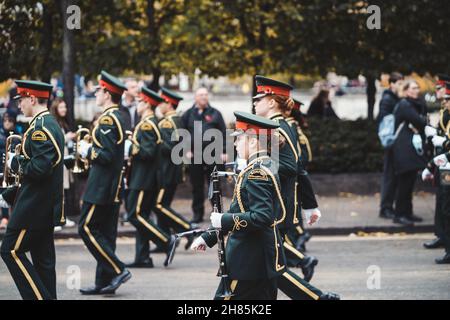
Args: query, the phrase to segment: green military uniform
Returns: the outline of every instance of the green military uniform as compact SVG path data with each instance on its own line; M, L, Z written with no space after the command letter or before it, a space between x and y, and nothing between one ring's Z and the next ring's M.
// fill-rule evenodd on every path
M280 113L271 116L271 118L279 124L278 132L286 140L284 144L278 152L278 171L280 180L281 192L285 210L283 215L284 219L280 220L278 227L282 238L282 251L285 255L288 264L301 265L307 260L304 255L295 248L287 233L291 228L298 224L298 219L295 211L297 206L296 191L295 193L298 161L298 152L295 142L295 138L289 125ZM277 285L280 290L293 300L307 300L330 299L337 298L334 294L324 293L320 290L312 286L306 281L287 268L277 279ZM290 85L260 76L255 76L258 94L253 99L260 99L268 95L272 95L276 94L289 96L292 89Z
M447 180L450 175L447 170L436 168L435 173L438 186L436 197L436 211L435 222L436 234L442 242L445 249L445 253L444 257L436 259L436 262L440 264L450 264L450 185L447 183L443 183L442 180ZM440 133L447 138L440 151L445 154L450 161L450 113L446 107L444 110L441 110L440 125ZM446 93L444 99L448 102L450 99L450 82L446 82ZM446 175L444 179L439 176L442 174Z
M439 173L439 169L437 167L435 171L437 189L436 190L435 220L435 234L439 239L444 238L444 225L445 217L442 211L442 203L444 202L447 195L445 190L446 188L440 185ZM450 137L450 113L447 108L440 110L440 116L438 132L439 135L444 136L448 138ZM446 151L450 150L449 139L443 146L442 148L437 148L436 155Z
M91 166L82 205L78 231L86 246L97 261L97 267L95 284L97 288L102 288L109 284L112 279L123 272L125 268L123 262L116 256L115 252L118 216L118 208L120 201L119 197L123 171L124 153L124 138L123 123L118 105L114 105L104 110L92 132L93 144L88 154ZM107 90L122 92L126 89L120 81L102 70L100 84Z
M175 110L167 113L158 125L160 129L162 138L161 151L161 160L159 164L159 187L156 205L154 210L158 217L158 224L162 229L169 233L171 229L178 233L192 230L189 221L173 209L171 205L178 184L182 182L182 164L175 164L172 159L172 150L179 142L179 135L178 130L182 127L181 118L177 115ZM168 104L169 102L175 109L183 98L179 96L175 93L162 87L161 95Z
M284 142L278 152L278 169L281 185L281 191L286 209L286 217L283 222L279 227L283 240L283 246L286 253L287 265L297 267L302 266L305 256L295 248L294 241L289 238L288 232L300 223L297 213L298 204L297 206L297 170L299 158L299 151L297 148L296 137L291 128L281 113L272 114L270 119L276 121L279 125L278 131ZM288 84L264 77L256 75L255 79L258 93L253 99L259 99L269 95L274 95L289 96L293 88Z
M13 159L12 170L19 173L21 180L10 221L0 249L2 257L10 272L23 299L56 299L55 250L53 236L53 230L55 226L65 225L65 218L63 206L63 163L64 137L56 120L47 110L35 115L23 137L21 155ZM35 81L16 81L20 97L34 96L38 98L49 99L52 85ZM27 259L26 252L31 253L32 263Z
M128 194L126 203L129 222L137 229L136 238L136 254L133 266L144 266L151 267L153 264L149 256L150 252L149 243L150 240L168 252L174 239L167 233L156 225L150 218L150 214L155 205L155 199L158 189L157 177L158 169L161 159L161 146L163 142L156 118L153 113L144 118L137 124L132 138L130 175L128 186ZM141 96L144 100L151 104L153 109L159 104L164 101L158 94L143 86Z
M310 237L304 228L304 220L301 213L301 208L306 209L316 209L318 206L309 176L306 167L312 156L308 138L306 136L303 132L298 122L292 117L286 118L286 119L290 126L296 142L297 140L297 149L299 152L298 156L297 181L297 186L296 190L297 196L297 204L298 208L296 209L298 224L295 228L291 228L288 234L290 239L295 240L295 244L301 242L301 244L295 246L299 251L301 246L304 252L304 242ZM299 112L301 102L294 100L296 106L292 112Z
M234 295L231 299L276 299L277 293L277 279L285 269L285 263L278 226L285 217L285 213L278 176L275 171L273 162L267 154L267 150L250 155L247 168L240 172L238 177L229 211L222 215L222 232L229 233L226 246L226 255L229 278ZM242 123L249 123L254 127L272 130L278 126L275 122L253 115L241 112L235 112L238 121ZM215 246L217 238L214 232L201 235L209 247ZM220 283L215 299L219 299L219 293L224 284Z

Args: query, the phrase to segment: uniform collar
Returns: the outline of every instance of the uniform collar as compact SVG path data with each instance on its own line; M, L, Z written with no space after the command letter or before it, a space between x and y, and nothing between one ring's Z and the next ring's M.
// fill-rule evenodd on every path
M109 111L120 108L117 106L119 105L113 105L107 108L103 111L104 114Z
M268 154L267 150L260 150L250 155L248 161L248 166L252 165L255 162L261 159L268 158L270 158Z
M283 118L282 114L278 112L278 113L273 114L269 119L271 119L271 120Z
M40 112L33 117L29 123L32 124L37 118L38 117L49 114L49 111L48 110L44 110Z
M165 116L166 117L167 117L171 116L176 115L176 111L174 110L167 112Z

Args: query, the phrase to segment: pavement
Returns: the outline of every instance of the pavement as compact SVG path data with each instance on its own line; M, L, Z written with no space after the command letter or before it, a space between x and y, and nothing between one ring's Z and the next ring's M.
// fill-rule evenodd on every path
M423 241L431 238L433 234L391 235L376 234L362 237L356 235L346 236L315 236L308 244L308 253L320 258L311 284L323 290L337 292L344 300L399 299L450 299L450 265L435 265L433 259L443 254L441 250L425 250L422 246ZM164 254L153 254L155 269L132 269L133 278L121 287L114 296L101 296L91 297L81 296L78 292L78 287L92 285L95 272L95 262L79 239L61 239L56 241L58 298L66 300L97 299L151 299L208 300L212 298L218 283L216 275L218 266L216 249L212 249L199 253L184 250L182 242L177 251L172 265L167 268L162 267ZM21 299L4 264L0 260L0 299ZM118 239L117 255L124 261L132 261L134 252L134 239L122 237ZM288 299L280 291L277 299ZM300 269L294 270L301 275Z

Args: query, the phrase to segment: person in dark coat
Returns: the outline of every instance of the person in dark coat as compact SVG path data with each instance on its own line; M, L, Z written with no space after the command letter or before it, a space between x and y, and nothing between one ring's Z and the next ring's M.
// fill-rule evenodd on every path
M321 89L317 96L313 99L308 110L307 115L309 117L317 117L323 119L339 119L332 107L331 102L329 98L329 90Z
M393 219L395 215L393 208L394 199L397 188L397 181L393 166L393 156L391 148L386 148L384 154L383 177L382 183L380 207L380 212L379 214L380 218ZM403 75L395 72L389 76L389 88L384 91L380 101L378 118L377 121L379 124L385 116L393 113L395 107L400 100L399 95L399 90L403 82Z
M402 126L398 136L393 146L392 145L394 171L398 182L397 191L395 199L395 215L394 222L406 225L412 225L423 220L413 214L412 195L418 171L424 169L427 163L424 150L425 141L424 130L426 126L426 108L419 98L420 87L416 81L411 80L406 82L403 89L406 97L400 101L398 106L394 113L396 118L396 128Z
M194 143L199 143L202 139L203 134L210 129L216 129L222 131L224 147L221 157L223 163L227 161L227 157L225 151L225 138L226 126L224 120L220 111L209 105L208 90L205 88L199 88L195 94L195 104L182 115L182 123L184 128L189 131L192 143L191 150L188 154L188 158L192 161L189 167L193 196L192 208L193 212L193 218L191 222L196 223L202 223L205 210L204 206L205 194L205 182L209 180L210 175L213 169L216 164L208 164L203 161L203 152L207 146L212 142L208 141L203 141L199 149L194 148ZM194 125L196 123L201 125Z

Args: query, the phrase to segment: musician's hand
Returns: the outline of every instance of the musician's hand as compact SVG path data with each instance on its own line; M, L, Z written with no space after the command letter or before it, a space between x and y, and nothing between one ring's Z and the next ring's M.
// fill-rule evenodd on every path
M195 239L191 245L190 249L196 251L205 251L207 246L205 240L200 236Z
M221 219L223 214L221 213L216 212L212 212L210 216L211 223L214 228L216 228L220 229L221 227Z
M425 181L432 180L434 176L433 175L428 168L425 168L423 171L421 176L423 181Z
M12 152L8 152L8 155L9 159L8 157L7 167L11 169L11 165L13 160L16 155L16 154Z
M78 149L79 147L79 152L82 158L86 159L88 154L90 146L92 145L84 140L82 140L79 142Z
M321 213L319 209L317 208L313 208L315 209L305 209L304 211L307 223L307 224L311 226L320 220L321 216Z
M133 144L131 140L127 139L126 138L124 145L124 156L125 160L128 160L130 156L130 152L132 144Z
M432 138L432 142L435 148L436 147L442 147L443 143L447 140L446 139L445 137L437 136L437 135Z
M446 154L442 154L437 156L433 159L433 161L437 167L438 166L443 166L447 164L448 162L448 158L447 160Z

